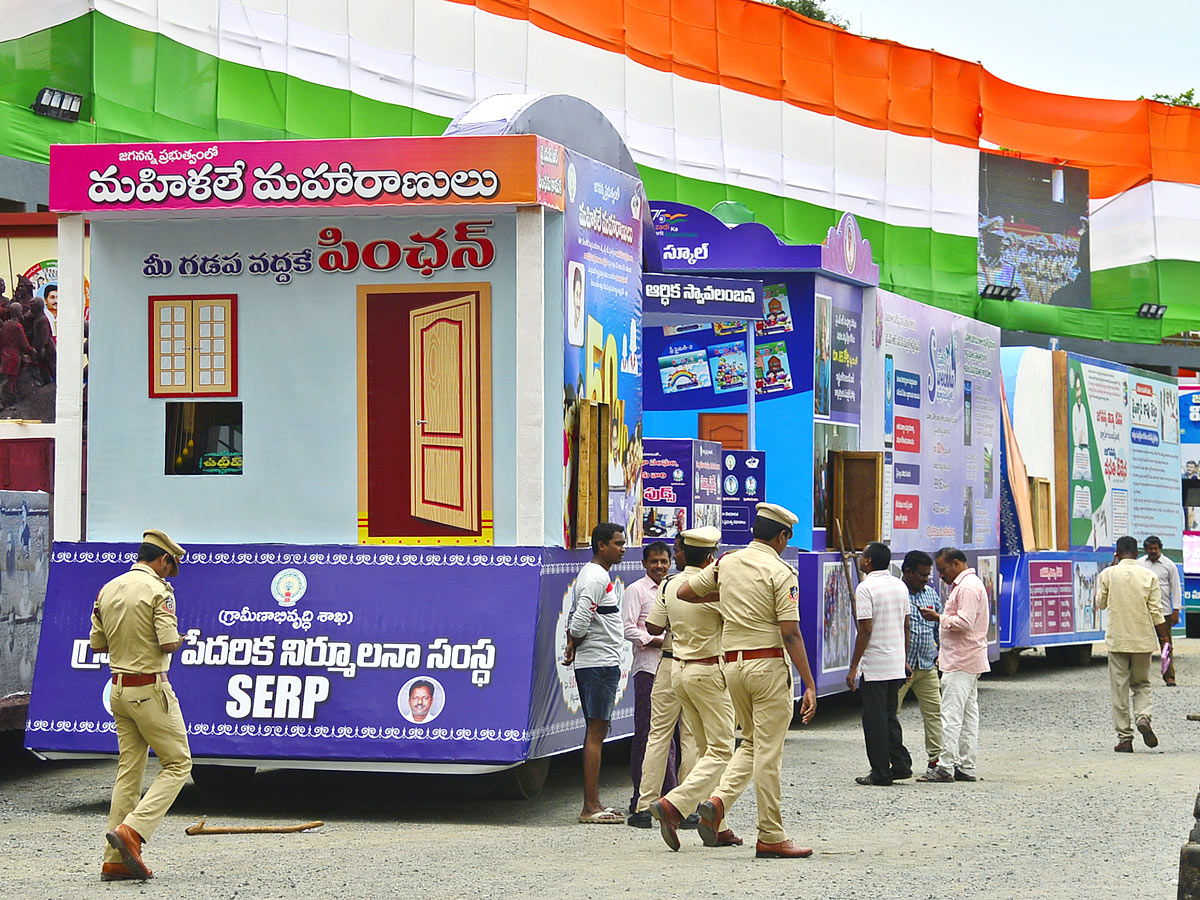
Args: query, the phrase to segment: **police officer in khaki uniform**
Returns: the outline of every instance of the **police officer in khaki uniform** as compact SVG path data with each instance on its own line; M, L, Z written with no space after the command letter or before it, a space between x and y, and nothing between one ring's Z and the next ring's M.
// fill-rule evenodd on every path
M799 672L805 688L801 702L801 721L810 723L817 709L816 688L799 628L797 573L780 556L792 535L792 527L799 519L791 512L776 504L758 503L753 528L754 541L745 548L724 555L678 588L678 598L688 602L716 601L723 618L722 646L727 686L744 737L710 799L699 804L699 831L705 846L717 845L720 823L731 806L754 778L758 809L757 858L794 858L811 856L812 848L794 846L784 831L781 813L782 751L794 708L790 659Z
M177 796L190 773L192 764L185 726L178 701L166 677L171 654L181 647L173 588L165 579L177 575L185 551L161 530L147 530L138 551L138 560L129 571L108 582L100 591L93 610L90 643L93 650L108 652L112 675L111 704L119 746L118 768L111 803L101 881L148 879L153 875L143 862L139 845L149 840ZM162 769L144 796L140 795L150 747L158 756Z
M652 824L647 821L651 804L661 796L671 745L678 725L680 739L677 772L680 781L687 776L695 762L697 752L691 723L674 688L672 675L674 658L671 633L651 632L664 635L660 660L651 694L650 724L642 766L642 776L636 809L626 822L635 827L649 828ZM669 576L659 586L659 592L651 613L658 609L663 602L663 585L677 578ZM694 819L684 826L695 828L698 820Z
M674 789L650 806L651 813L659 821L661 834L670 848L677 851L680 845L677 832L684 820L716 787L734 751L734 710L726 686L721 657L722 617L717 603L690 603L678 599L676 587L685 579L700 572L711 562L720 539L720 530L710 525L682 532L676 544L677 556L682 555L681 568L684 577L664 586L661 603L656 603L646 621L647 630L654 634L661 633L669 623L675 660L674 687L684 709L684 716L691 720L698 758L687 777ZM718 830L716 846L738 846L744 841L722 825Z

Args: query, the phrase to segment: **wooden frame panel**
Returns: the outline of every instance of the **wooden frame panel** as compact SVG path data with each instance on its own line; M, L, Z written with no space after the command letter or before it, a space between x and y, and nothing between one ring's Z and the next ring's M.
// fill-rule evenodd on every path
M827 538L830 549L838 547L835 522L844 529L848 549L861 550L870 542L882 539L883 453L874 451L848 451L830 450L828 454L828 485L829 509L827 513Z
M209 397L236 397L238 393L238 315L236 294L179 294L175 295L152 295L148 297L148 396L152 398ZM228 311L225 320L227 345L224 352L227 362L223 368L227 375L226 384L219 387L215 385L200 386L198 380L201 340L213 340L212 336L201 336L199 311L202 306L219 307ZM161 343L166 340L184 342L184 348L165 354L174 358L182 356L185 360L186 383L181 385L160 385L160 360L164 354L159 352ZM165 324L159 321L158 309L167 304L187 307L184 321L171 323L173 333L177 324L183 327L184 333L181 338L173 334L168 338L160 334L160 328ZM213 357L217 355L211 350L203 355ZM207 368L211 372L213 368L211 362Z
M485 282L435 284L362 284L357 286L356 320L357 340L357 401L358 541L364 544L490 546L494 543L492 445L492 348L490 282ZM449 536L391 535L372 535L370 526L368 381L367 318L368 299L373 295L392 294L418 295L419 294L475 294L475 325L477 333L478 400L477 413L479 439L478 486L479 533Z

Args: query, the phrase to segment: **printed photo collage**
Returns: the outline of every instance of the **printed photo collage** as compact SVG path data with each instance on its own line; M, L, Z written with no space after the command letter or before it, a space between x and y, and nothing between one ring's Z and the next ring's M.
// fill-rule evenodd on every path
M711 330L716 337L728 337L730 340L658 357L659 374L664 395L708 388L717 394L746 390L749 369L744 338L746 322L734 321L663 327L664 336L669 337ZM791 390L793 385L786 343L781 340L760 342L756 338L787 333L793 330L791 310L785 284L764 287L763 319L755 323L755 353L754 368L755 390L758 395Z

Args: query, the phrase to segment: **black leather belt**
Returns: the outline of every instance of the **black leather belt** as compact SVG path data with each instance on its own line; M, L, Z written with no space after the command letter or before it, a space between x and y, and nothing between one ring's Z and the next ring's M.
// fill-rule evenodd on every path
M621 608L617 605L596 606L596 612L603 614L611 614L618 613Z
M661 655L662 659L674 659L673 653L669 651L663 651Z

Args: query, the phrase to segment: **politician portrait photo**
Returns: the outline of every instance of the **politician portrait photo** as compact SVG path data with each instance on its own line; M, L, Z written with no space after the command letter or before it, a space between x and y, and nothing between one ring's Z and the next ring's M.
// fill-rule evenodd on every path
M403 685L397 697L397 705L402 716L411 723L421 725L430 723L439 716L445 704L445 693L441 684L432 677L421 675L410 680Z

